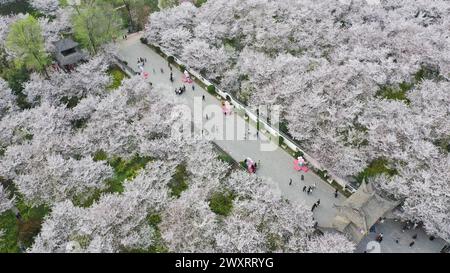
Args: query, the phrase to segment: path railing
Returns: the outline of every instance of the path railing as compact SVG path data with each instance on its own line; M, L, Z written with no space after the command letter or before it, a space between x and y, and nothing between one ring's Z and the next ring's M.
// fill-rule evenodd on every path
M154 47L156 46L160 49L161 53L167 57L171 55L174 59L174 62L185 67L189 73L200 81L206 86L213 85L215 86L215 92L223 99L227 100L238 110L246 114L250 120L256 123L259 122L260 128L266 131L277 139L281 137L285 140L282 142L293 151L296 152L302 152L304 157L309 163L313 167L318 170L323 170L324 168L319 162L306 152L289 137L278 128L273 127L272 125L261 119L254 113L239 101L231 94L221 89L197 72L189 67L190 66L176 57L168 53L158 45L151 45ZM356 190L350 187L348 182L341 178L331 172L327 171L328 177L327 182L331 184L334 179L343 189L352 193Z
M121 59L117 56L114 56L114 63L121 69L131 77L132 76L136 75L137 72L133 70L130 66L127 65L127 62Z
M203 77L200 73L189 67L190 66L181 60L167 52L158 45L149 43L148 45L154 48L150 49L158 48L161 54L159 54L166 58L171 55L178 66L182 66L193 76L203 84L207 86L214 85L215 87L215 93L221 98L230 102L237 110L242 112L252 121L260 124L259 128L267 132L278 140L281 136L283 139L283 143L294 152L299 152L303 153L303 156L315 170L323 171L324 169L322 165L315 159L305 151L288 136L277 128L273 127L272 125L260 118L238 100L231 94L219 88L207 79ZM331 172L327 171L327 177L326 181L331 185L334 181L342 187L342 190L352 193L356 191L349 183Z

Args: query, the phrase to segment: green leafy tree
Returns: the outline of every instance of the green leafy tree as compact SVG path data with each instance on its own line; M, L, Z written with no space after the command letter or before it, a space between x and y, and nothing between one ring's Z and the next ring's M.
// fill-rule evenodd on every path
M96 5L86 5L78 8L73 18L73 25L75 38L86 48L91 52L95 54L97 53L100 46L112 40L120 34L121 26L122 24L121 19L115 10L109 4L104 3Z
M157 5L158 1L156 0L148 1L150 0L102 0L102 1L110 3L114 6L117 11L122 12L124 18L128 23L129 28L133 31L137 31L142 30L148 19L150 12L158 11ZM156 8L154 7L156 2Z
M15 63L18 68L23 65L28 69L34 70L38 72L44 73L47 78L48 76L46 67L49 63L49 58L47 52L45 51L44 40L40 26L36 19L33 16L29 15L28 16L15 22L11 27L10 32L8 35L6 43L7 48L13 52L16 57Z
M201 7L205 2L206 4L207 0L196 0L194 4L195 4L196 7Z
M179 0L159 0L159 6L161 9L165 9L174 7L178 5L179 4Z

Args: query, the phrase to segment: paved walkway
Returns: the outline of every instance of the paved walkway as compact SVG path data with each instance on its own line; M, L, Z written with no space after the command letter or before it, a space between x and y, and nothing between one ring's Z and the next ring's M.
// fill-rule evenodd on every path
M429 236L425 233L423 229L413 229L402 232L403 223L390 219L386 219L383 224L375 224L375 232L372 232L361 241L358 245L356 251L361 253L365 251L369 253L431 253L438 253L445 246L445 241L436 237L433 241L429 240ZM383 233L383 239L381 243L377 243L375 239L378 233ZM414 243L411 247L409 246L414 240ZM414 235L417 235L416 239L413 238Z
M248 157L259 163L257 175L268 178L273 182L272 186L279 190L286 199L303 202L310 208L319 198L321 202L320 207L314 210L314 216L320 227L330 227L336 211L332 204L341 204L346 198L340 194L338 198L334 198L334 188L310 171L304 175L304 180L299 179L301 174L293 170L293 157L277 146L273 151L263 151L259 148L262 143L271 142L262 133L257 141L256 136L256 129L244 122L242 118L235 114L225 117L220 113L213 115L208 109L215 105L221 105L219 100L194 83L195 90L192 90L192 85L186 84L186 92L179 96L174 95L175 88L182 86L182 74L178 69L173 68L174 83L170 82L170 71L166 60L139 41L139 34L129 35L128 40L122 40L119 45L121 56L135 71L139 71L137 64L138 57L146 58L148 62L144 67L145 71L150 73L148 80L153 84L155 92L159 92L180 103L187 105L192 109L194 104L194 98L201 100L202 96L206 98L202 105L210 120L203 119L205 127L211 127L215 123L224 122L223 128L228 132L228 127L234 127L236 132L234 140L214 140L215 143L228 153L237 161L241 161ZM388 243L390 234L396 234L401 233L401 226L386 222L378 225L378 229L385 233L385 239L382 244L381 252L423 252L437 252L442 248L443 242L438 240L430 241L422 239L416 241L415 247L405 249L404 238L399 246ZM357 252L363 252L375 235L371 232L358 246ZM303 186L308 186L316 184L316 188L312 194L308 195L302 191ZM234 123L246 124L244 128L235 128ZM250 140L243 139L249 131ZM292 185L288 185L291 178L293 179ZM420 237L425 237L422 230Z
M240 116L235 114L225 117L220 113L212 114L208 110L213 105L220 106L220 101L196 84L194 91L190 84L185 84L187 91L180 96L174 94L175 88L182 86L182 74L178 69L173 68L174 83L170 83L170 71L166 60L145 45L140 42L138 35L130 35L127 40L122 40L120 44L120 55L134 71L139 71L136 60L140 57L148 59L143 71L151 73L148 79L152 84L155 90L193 108L195 96L200 100L204 94L206 99L203 103L203 107L210 120L203 119L205 128L211 128L214 121L219 121L218 114L223 121L227 133L232 126L236 129L235 138L231 140L214 140L215 143L228 153L237 161L241 161L248 157L259 163L257 175L269 178L274 182L272 186L277 188L285 198L304 202L309 208L320 198L320 206L314 210L314 216L320 226L329 227L336 213L333 203L340 204L346 199L340 193L338 198L334 198L334 189L311 171L303 173L305 181L301 181L300 174L293 169L293 157L280 148L275 146L273 151L260 151L261 143L269 143L268 138L260 133L258 141L256 137L256 128L250 126ZM303 186L308 186L316 184L316 188L312 194L308 195L302 191ZM246 128L234 127L235 123L245 124ZM291 177L293 181L292 185L289 184ZM245 140L246 132L250 133Z

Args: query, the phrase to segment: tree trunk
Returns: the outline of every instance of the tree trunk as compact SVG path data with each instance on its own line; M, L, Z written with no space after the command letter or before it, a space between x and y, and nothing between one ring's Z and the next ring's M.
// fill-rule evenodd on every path
M136 30L134 22L132 18L131 12L129 4L130 3L126 3L125 0L122 0L122 1L124 4L126 8L129 18L131 29L133 33Z

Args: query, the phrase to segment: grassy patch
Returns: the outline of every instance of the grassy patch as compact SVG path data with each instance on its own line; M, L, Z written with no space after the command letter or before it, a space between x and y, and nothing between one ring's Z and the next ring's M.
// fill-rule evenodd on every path
M410 102L406 95L409 90L413 87L413 84L403 83L398 86L384 86L380 87L380 88L376 94L376 97L385 98L385 99L402 101L408 104L410 103Z
M112 80L112 82L107 88L108 90L112 90L116 89L120 87L123 80L123 79L127 77L126 73L122 71L119 67L115 66L114 66L109 69L108 69L107 73L111 76Z
M18 67L13 66L9 67L0 67L1 75L8 83L8 85L16 96L16 101L20 109L26 109L31 108L30 104L27 100L27 96L23 92L23 84L29 80L29 74L30 74L24 66Z
M17 203L17 207L19 210L22 218L18 222L18 241L22 243L25 248L31 247L34 241L35 236L40 232L42 224L46 215L50 214L50 208L45 205L38 206L32 207L25 204L21 199Z
M159 214L155 213L153 214L148 214L147 219L148 223L152 229L154 229L155 232L153 240L154 240L153 244L149 247L145 249L123 249L122 252L131 253L166 253L169 251L165 244L158 226L161 221L161 217Z
M154 244L145 252L154 253L166 253L168 252L168 248L167 248L163 239L161 235L161 233L158 226L161 221L161 217L159 214L155 213L156 214L150 214L148 217L148 221L151 227L155 228L155 237Z
M19 235L18 222L14 214L11 210L9 210L0 215L0 228L3 232L3 236L0 239L0 253L15 253L19 252L18 239Z
M269 251L269 252L273 252L281 248L283 244L282 241L282 239L279 234L269 233L267 237L267 247Z
M140 170L145 167L146 164L153 159L150 157L143 157L136 155L129 160L125 160L119 157L108 158L108 155L104 151L100 150L95 152L93 156L93 160L96 161L107 160L109 165L114 169L114 176L106 181L107 186L108 185L107 189L102 191L98 190L89 198L83 202L74 202L77 204L84 207L88 207L92 205L95 201L99 200L100 196L104 193L122 193L124 190L124 184L123 184L125 180L132 180L138 175Z
M439 78L439 72L427 67L423 67L414 75L414 79L416 83L420 82L425 79L430 79L430 80Z
M358 183L362 183L363 180L366 180L371 177L374 177L381 174L387 174L388 176L392 176L397 174L397 171L394 169L390 169L388 166L388 162L386 159L380 158L372 161L362 172L357 175L356 180Z
M176 197L180 197L181 193L188 188L187 180L188 174L187 172L185 163L182 163L176 167L176 170L171 180L168 185L171 191L171 195Z
M207 0L196 0L194 4L197 8L201 7L203 4L207 2Z
M233 201L235 197L232 193L228 192L217 192L212 195L209 201L209 205L212 211L218 215L227 216L231 213L233 206Z
M407 104L411 103L407 97L407 92L414 88L415 85L426 79L432 80L435 79L440 79L439 72L427 67L422 67L419 71L414 74L414 78L412 82L403 82L398 85L389 85L381 86L377 93L376 92L376 97L378 97L393 100L397 100L402 101Z
M123 192L123 181L127 180L131 180L135 178L138 174L140 169L144 168L147 163L152 160L150 157L142 157L136 154L132 159L128 160L124 160L120 157L116 157L108 161L110 165L114 168L115 176L111 181L111 185L113 189L122 190L118 191L114 190L114 192Z
M225 153L221 153L218 155L218 159L224 162L230 164L228 165L232 165L235 164L235 160L229 155Z
M144 0L145 5L149 6L150 7L150 11L152 12L156 12L160 11L160 10L158 6L158 0Z
M450 153L450 137L446 138L445 138L437 140L434 144L438 147L443 151L448 153L449 151ZM0 150L0 156L1 154L1 148Z

